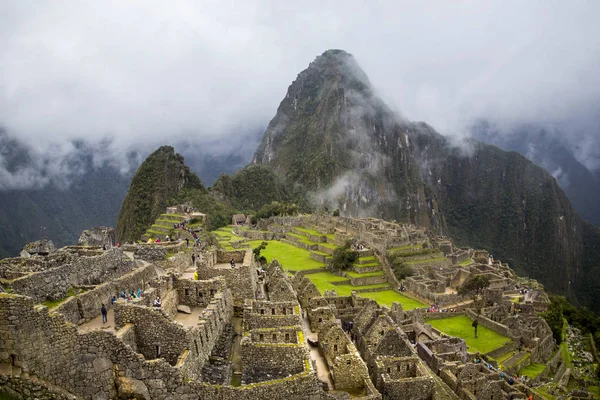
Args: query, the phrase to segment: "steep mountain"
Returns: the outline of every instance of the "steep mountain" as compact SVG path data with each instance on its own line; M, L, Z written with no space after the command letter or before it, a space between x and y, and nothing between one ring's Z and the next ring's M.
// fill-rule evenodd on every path
M117 240L124 241L137 241L145 231L165 209L169 205L173 202L179 192L185 189L197 189L204 192L206 191L200 180L184 163L183 157L175 152L172 146L163 146L148 156L140 166L133 177L129 190L124 200L117 222Z
M340 50L330 50L318 57L293 82L268 127L253 159L253 163L271 166L281 178L303 185L317 203L339 208L347 215L374 216L411 222L427 226L441 233L448 233L460 243L492 249L496 257L510 262L520 272L541 280L551 291L568 294L571 299L586 301L586 305L600 310L595 304L579 293L584 286L592 293L600 294L600 282L582 281L597 268L598 262L590 253L589 244L596 242L598 233L583 223L552 176L519 154L472 140L456 146L425 123L412 123L395 115L373 91L367 77L350 54Z
M437 203L420 177L420 167L410 148L409 138L403 125L398 123L399 119L374 93L367 77L351 55L341 50L330 50L321 55L304 70L291 85L275 116L271 121L255 154L253 163L270 165L280 175L289 181L304 185L318 203L334 208L340 207L347 215L357 216L369 215L383 218L407 220L439 231L446 225L439 212Z
M555 178L579 214L585 219L600 227L600 209L598 205L600 201L600 171L589 169L580 162L564 139L567 135L556 127L531 124L522 124L502 129L488 121L479 121L470 128L471 134L474 138L483 142L495 145L507 151L516 151L550 172Z
M309 205L304 192L301 187L285 180L274 172L268 165L250 165L237 172L231 176L222 174L210 190L219 200L231 206L232 208L241 212L246 211L258 210L264 205L275 201L291 203L296 203L302 209L307 209Z

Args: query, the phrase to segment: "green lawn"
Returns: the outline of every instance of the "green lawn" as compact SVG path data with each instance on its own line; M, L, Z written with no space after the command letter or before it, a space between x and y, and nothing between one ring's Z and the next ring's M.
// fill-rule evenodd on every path
M401 304L404 310L408 311L417 308L425 308L426 306L422 303L393 290L384 290L386 291L369 292L363 293L359 293L359 296L371 299L377 301L381 305L385 305L391 307L392 303L396 302Z
M466 342L468 347L471 352L478 351L485 354L503 346L503 345L511 339L481 325L478 326L478 337L474 339L474 328L471 326L472 322L467 316L463 315L459 316L435 320L429 320L426 322L448 335L463 338Z
M527 376L533 379L543 371L545 367L545 364L541 364L533 363L526 367L525 367L518 371L518 374Z
M308 270L321 268L325 269L325 264L312 259L309 251L281 241L267 241L268 245L261 253L270 263L273 259L277 259L285 271L290 270L296 271L301 270ZM251 241L247 242L251 249L257 247L263 242L259 240L257 241Z
M310 270L322 268L324 272L314 273L306 275L316 286L322 294L326 290L335 290L338 295L342 296L346 296L350 295L352 291L358 290L386 288L390 287L388 283L374 285L360 286L353 286L349 284L339 285L334 285L333 282L338 282L348 280L348 278L335 275L324 270L326 265L310 258L310 251L279 241L267 241L268 245L260 254L266 257L268 262L277 259L282 266L284 270L289 271ZM384 291L360 293L361 297L369 298L375 300L380 304L390 306L394 301L402 304L403 308L407 310L425 307L425 305L394 290L384 290ZM251 249L261 245L261 240L247 242Z
M332 282L348 281L349 279L345 277L338 276L328 272L320 272L318 273L307 274L306 277L310 279L320 291L336 289L336 293L338 287L332 284Z

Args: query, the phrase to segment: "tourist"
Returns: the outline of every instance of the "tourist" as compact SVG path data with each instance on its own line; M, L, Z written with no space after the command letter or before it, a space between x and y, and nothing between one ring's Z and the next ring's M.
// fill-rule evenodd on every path
M186 240L186 249L189 245L189 238L184 239Z
M233 258L231 258L230 262L231 268L235 268L235 263Z
M103 246L103 250L106 251L107 249L107 247L105 243Z
M111 305L115 305L114 304L117 300L117 298L114 294L111 299Z
M141 289L142 288L138 288L137 295L138 298L141 298L142 297L142 293L143 293Z
M195 265L196 258L195 254L192 254L192 264Z
M199 276L198 278L198 273L196 270L194 273L194 280L198 280Z
M105 324L107 321L107 310L104 304L102 304L101 309L102 320L102 324Z

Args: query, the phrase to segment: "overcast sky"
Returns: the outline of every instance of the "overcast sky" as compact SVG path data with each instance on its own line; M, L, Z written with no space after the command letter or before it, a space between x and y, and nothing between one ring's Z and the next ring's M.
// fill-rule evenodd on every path
M523 121L560 122L589 117L599 111L600 89L600 1L379 1L172 1L49 1L4 0L0 4L0 124L41 154L52 144L54 153L73 151L66 141L81 138L94 142L113 137L110 155L143 143L154 145L181 137L193 142L222 136L226 145L240 132L268 124L291 82L317 55L330 48L340 48L353 53L383 98L410 120L426 121L443 134L464 135L466 125L475 118L484 117L508 124ZM573 133L574 140L596 140L600 132Z

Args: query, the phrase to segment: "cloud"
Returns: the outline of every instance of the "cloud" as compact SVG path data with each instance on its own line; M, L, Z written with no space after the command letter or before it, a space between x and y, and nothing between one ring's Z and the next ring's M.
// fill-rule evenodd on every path
M351 51L390 106L410 119L426 121L442 133L464 136L472 119L484 117L501 121L542 121L569 124L575 114L578 122L589 119L585 104L597 104L600 97L600 29L595 18L600 11L600 2L516 1L437 1L421 4L405 1L368 4L352 0L325 2L208 1L200 2L183 0L171 3L156 0L116 1L69 1L55 2L4 2L0 4L0 121L11 137L18 138L36 154L67 155L77 151L68 144L84 140L92 148L104 145L101 160L110 159L121 167L126 154L134 148L144 153L161 144L187 143L199 151L209 142L220 152L228 146L248 146L247 133L257 126L265 126L273 116L290 83L317 55L332 47ZM582 160L591 168L599 168L598 134L587 129L565 133ZM23 172L22 182L41 182ZM56 174L64 173L56 160Z

